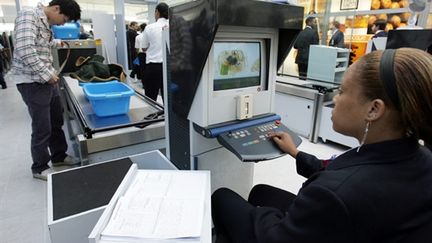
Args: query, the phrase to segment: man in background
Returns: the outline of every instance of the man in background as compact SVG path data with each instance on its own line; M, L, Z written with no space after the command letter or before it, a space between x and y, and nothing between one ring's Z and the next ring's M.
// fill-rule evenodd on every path
M339 28L341 28L341 24L337 21L334 21L332 27L332 36L329 42L329 46L332 46L341 48L345 48L344 38L344 34L342 30Z
M135 49L135 40L137 35L138 35L137 31L139 30L139 26L137 22L133 21L129 24L126 34L127 39L128 59L128 69L131 70L132 68L132 71L130 75L130 77L134 78L136 73L133 71L133 62L137 56L137 53Z
M319 45L319 38L318 34L316 30L317 25L317 21L315 17L308 17L305 21L306 26L299 34L294 44L294 48L297 49L297 55L295 59L295 62L298 66L299 75L299 79L306 80L308 66L308 62L310 45Z
M385 30L387 23L387 21L383 19L377 19L373 24L371 29L374 34L372 38L385 37L387 37L388 34L387 33Z
M3 58L4 57L0 56L0 84L2 89L6 89L7 87L7 85L4 78L3 73L4 69L3 71ZM4 48L2 44L0 42L0 53L3 52Z
M9 77L14 80L28 109L32 122L31 151L33 162L31 167L34 178L46 180L49 173L53 172L48 164L50 160L53 166L72 165L81 163L66 154L67 146L65 135L62 129L63 121L62 106L60 101L58 84L59 78L57 73L53 66L52 48L61 45L61 40L54 40L50 27L54 25L62 25L67 22L79 20L81 12L80 6L73 0L52 0L47 7L39 3L35 9L26 9L20 12L15 20L14 39L15 46L13 56L12 65Z
M142 23L140 26L141 33L137 35L135 42L135 47L139 61L138 70L138 76L137 74L138 79L141 79L143 89L144 87L144 73L146 61L146 54L144 50L142 48L142 43L143 39L144 31L147 25L146 23Z
M155 15L156 22L148 25L145 29L143 35L142 49L146 52L146 57L145 84L145 95L152 99L156 102L159 91L160 91L163 100L163 76L162 63L163 59L162 42L162 33L163 29L168 27L168 10L169 8L167 4L162 2L156 6Z
M386 31L385 30L387 23L387 21L382 19L379 19L375 21L371 28L371 29L374 34L372 37L372 39L382 37L387 37L388 35ZM377 48L373 42L372 43L371 51L373 51L377 50Z

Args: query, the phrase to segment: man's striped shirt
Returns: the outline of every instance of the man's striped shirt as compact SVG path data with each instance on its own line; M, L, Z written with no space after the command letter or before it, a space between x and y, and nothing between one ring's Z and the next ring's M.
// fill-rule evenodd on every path
M20 12L15 20L14 39L14 44L15 44L11 70L10 74L16 83L30 83L34 82L45 83L51 79L55 73L55 71L52 65L53 61L51 50L51 48L59 44L60 40L53 40L51 30L46 15L43 9L44 7L40 2L36 9L27 9Z

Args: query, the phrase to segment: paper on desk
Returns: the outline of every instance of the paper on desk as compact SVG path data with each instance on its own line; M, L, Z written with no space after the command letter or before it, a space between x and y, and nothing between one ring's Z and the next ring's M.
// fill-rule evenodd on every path
M194 173L180 173L164 171L149 171L139 170L131 185L123 197L119 198L108 224L102 233L103 239L111 238L117 238L119 240L129 238L164 239L185 238L183 239L200 237L204 212L204 208L206 177L204 174Z

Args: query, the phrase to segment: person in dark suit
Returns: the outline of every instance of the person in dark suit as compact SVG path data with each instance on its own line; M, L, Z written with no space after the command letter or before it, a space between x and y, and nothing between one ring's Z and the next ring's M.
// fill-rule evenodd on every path
M312 155L299 151L288 134L281 132L269 133L281 150L289 154L296 159L297 172L308 178L296 196L286 191L267 185L258 185L253 188L247 201L233 191L227 188L220 188L212 194L212 215L217 238L216 242L280 243L285 242L306 243L310 242L331 243L343 243L364 242L373 243L408 242L425 243L432 239L432 152L421 143L432 143L432 56L421 50L410 48L401 48L396 50L375 51L365 55L347 69L343 79L339 93L334 99L335 106L332 112L333 129L342 134L356 138L360 142L359 146L329 160L320 160ZM414 66L416 71L412 72Z
M1 55L4 49L4 48L1 42L0 43L0 85L2 89L6 89L7 87L7 85L4 78L3 73L3 68L4 70L3 63L3 56Z
M341 25L338 21L334 21L333 23L332 30L332 36L329 42L329 46L332 46L341 48L345 48L344 38L344 34L342 30L341 32Z
M131 74L129 75L133 78L134 78L136 73L135 72L133 69L133 62L137 56L137 53L135 47L135 40L137 35L138 35L137 31L139 28L139 26L137 22L133 21L129 24L126 34L127 43L128 55L128 66L130 70L132 70Z
M305 19L306 26L299 34L294 45L294 48L297 49L297 55L294 62L298 65L299 74L299 78L305 80L307 75L308 63L310 45L315 45L319 44L319 37L317 31L316 32L317 21L315 17L309 17Z
M372 38L383 37L387 37L388 34L387 33L385 30L387 23L387 21L382 19L377 19L372 26L372 31L374 34Z
M372 26L372 31L374 34L372 37L372 39L380 37L387 37L388 35L386 31L385 30L387 23L387 21L382 19L377 19ZM371 51L373 51L377 50L376 46L372 43Z

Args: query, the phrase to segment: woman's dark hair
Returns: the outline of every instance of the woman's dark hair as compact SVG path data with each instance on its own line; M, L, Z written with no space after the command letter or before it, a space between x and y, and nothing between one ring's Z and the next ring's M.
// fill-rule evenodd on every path
M400 125L406 129L406 132L419 139L424 140L427 144L432 144L432 55L422 50L411 48L401 48L396 50L393 67L397 92L399 98L400 104L393 104L384 87L383 82L380 77L380 63L383 51L378 51L372 52L362 57L359 61L359 67L362 71L358 75L358 80L362 88L362 92L367 99L381 99L391 109L398 110L400 117Z
M63 14L68 17L70 21L75 21L80 20L81 16L81 10L79 5L78 4L75 0L52 0L49 4L49 6L53 6L58 5L60 9L60 13Z
M169 8L167 4L163 2L159 3L156 7L156 10L159 12L160 16L161 17L167 19L168 19L168 10Z

